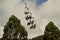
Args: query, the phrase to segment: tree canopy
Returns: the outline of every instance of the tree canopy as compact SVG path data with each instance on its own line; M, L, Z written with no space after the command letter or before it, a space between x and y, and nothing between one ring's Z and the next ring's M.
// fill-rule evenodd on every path
M3 36L0 40L28 40L27 35L28 37L28 34L24 27L21 23L21 22L18 18L13 15L9 18L9 19L7 23L4 27L3 33L4 32ZM60 30L56 27L58 26L54 25L54 24L51 20L46 26L44 32L44 34L34 38L30 39L31 40L60 40Z
M51 21L52 22L49 22L46 26L44 33L43 40L60 40L60 33L59 29L55 26L57 25L53 25L55 24Z
M16 17L13 15L12 15L9 19L7 23L4 27L4 28L3 32L4 30L3 38L2 36L1 40L27 40L27 38L28 34L23 25L21 25L21 21Z

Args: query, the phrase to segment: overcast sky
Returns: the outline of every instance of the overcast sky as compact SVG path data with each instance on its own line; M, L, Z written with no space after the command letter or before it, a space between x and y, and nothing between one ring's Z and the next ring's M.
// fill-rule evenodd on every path
M30 30L29 27L26 26L26 22L24 18L26 16L24 15L24 7L26 7L24 6L24 2L22 0L0 0L0 37L2 37L2 34L3 34L3 26L6 24L9 18L11 15L14 15L21 20L22 25L24 25L25 26L25 28L28 31L28 38L32 38L43 34L45 27L47 25L49 21L53 21L57 27L60 28L60 0L26 0L27 4L30 9L31 12L32 12L32 15L33 15L37 24L37 28L33 30ZM40 28L38 29L38 28ZM39 30L39 29L41 29ZM40 31L40 30L42 30ZM42 31L42 32L41 32Z

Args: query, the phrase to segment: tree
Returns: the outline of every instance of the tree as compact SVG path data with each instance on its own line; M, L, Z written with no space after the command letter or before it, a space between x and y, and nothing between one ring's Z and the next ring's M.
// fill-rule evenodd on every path
M59 29L55 26L53 22L52 21L48 23L48 26L47 24L44 32L43 40L60 40L60 33Z
M13 15L9 18L9 20L5 26L4 25L4 29L3 32L4 30L3 38L2 36L1 40L27 40L27 36L28 36L27 32L24 27L24 26L21 25L21 21L16 17Z
M34 38L30 39L33 40L43 40L43 35L39 35L41 36L38 36Z

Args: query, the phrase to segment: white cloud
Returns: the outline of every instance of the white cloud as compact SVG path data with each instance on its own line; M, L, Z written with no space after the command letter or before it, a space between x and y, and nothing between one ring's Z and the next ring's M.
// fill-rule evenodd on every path
M42 7L41 6L38 12L39 13L41 13L41 16L46 19L51 20L59 27L60 25L59 21L60 19L60 0L49 0L43 4Z
M30 0L31 1L27 0L25 1L27 2L29 9L30 7L30 10L35 18L36 21L38 25L42 32L43 33L44 30L47 23L52 20L54 22L56 22L54 23L58 26L60 26L60 22L59 24L60 18L60 1L58 0L48 0L48 1L43 3L43 4L38 7L37 7L35 3L37 1L32 0L34 1ZM24 15L24 4L25 3L21 2L21 0L5 0L5 2L4 0L2 4L4 4L2 6L4 10L4 12L2 16L1 18L0 16L1 20L2 20L4 21L0 21L0 25L3 24L7 24L6 23L9 17L13 14L19 18L24 26L25 26L27 27L25 27L28 32L29 36L27 37L30 38L40 35L41 35L41 33L39 29L38 30L38 26L36 29L32 30L29 29L29 27L26 26L26 20L25 22ZM5 21L6 21L6 22L5 23ZM3 22L4 23L2 23L2 22Z

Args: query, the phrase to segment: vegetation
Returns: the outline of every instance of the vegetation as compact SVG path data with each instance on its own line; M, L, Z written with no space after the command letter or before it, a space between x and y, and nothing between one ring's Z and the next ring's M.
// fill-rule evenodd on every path
M4 27L4 28L3 32L4 30L3 38L2 36L1 40L27 40L27 36L28 36L27 32L24 27L23 25L22 27L20 20L16 17L13 15L9 18L9 20L5 26Z
M42 36L36 37L31 39L34 40L60 40L60 33L59 29L55 26L53 22L49 22L46 26L44 33L44 35Z
M44 32L43 40L60 40L60 33L59 29L55 26L53 22L49 22L48 25L47 24Z
M21 25L21 21L16 17L13 15L12 15L9 19L7 23L4 27L4 31L3 29L4 33L3 36L0 40L28 40L27 35L28 37L28 34L23 25ZM46 26L45 28L44 35L39 36L31 39L29 40L60 40L60 31L56 26L56 24L55 26L53 22L49 22Z
M43 35L41 36L37 36L39 37L32 38L32 40L43 40Z

